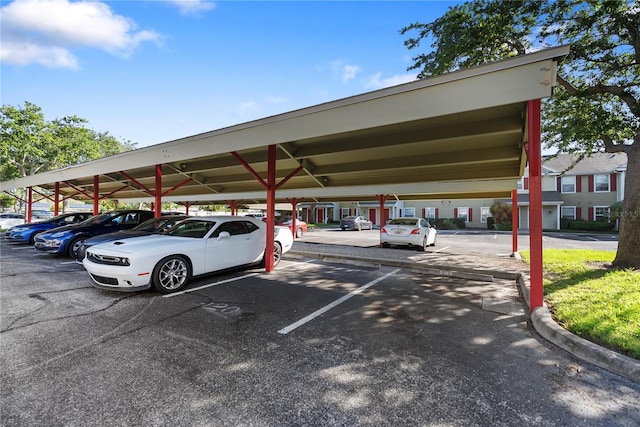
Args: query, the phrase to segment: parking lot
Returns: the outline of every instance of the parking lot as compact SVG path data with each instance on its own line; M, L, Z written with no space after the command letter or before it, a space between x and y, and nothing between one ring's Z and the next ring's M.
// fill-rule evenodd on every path
M285 257L274 273L251 268L197 278L182 293L163 295L152 292L118 293L93 289L81 264L37 252L33 248L1 242L1 365L2 403L0 423L4 426L31 425L239 425L272 426L327 425L527 425L639 425L640 386L608 372L579 361L538 337L527 323L527 312L513 280L466 280L420 274L417 270L328 263L313 258ZM354 244L343 239L341 245L368 246L366 240L378 232L333 233L361 242ZM442 232L435 250L455 250L456 234ZM310 245L326 231L308 233L299 243ZM484 246L467 235L466 247ZM503 243L490 248L497 255L505 251ZM482 239L503 239L484 233Z

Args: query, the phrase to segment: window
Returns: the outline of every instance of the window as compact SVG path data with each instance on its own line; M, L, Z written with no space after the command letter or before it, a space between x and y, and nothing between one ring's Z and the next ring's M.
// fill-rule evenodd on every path
M610 215L609 208L608 206L595 206L594 209L594 217L595 221L605 222L608 221Z
M341 211L341 218L344 218L350 216L350 209L348 208L342 208Z
M576 191L576 177L574 176L563 176L561 179L561 193L575 193Z
M436 208L432 207L429 207L425 208L425 218L432 220L435 220L436 218Z
M610 179L609 175L605 175L599 174L601 175L594 175L594 184L595 192L609 192L610 190Z
M458 215L457 213L457 218L464 218L466 223L467 222L469 221L469 208L465 207L460 207L457 209Z
M407 207L405 208L404 209L404 216L407 217L415 217L415 208L413 207Z
M577 219L576 218L576 207L572 206L563 206L561 209L561 217L573 220Z
M481 216L481 223L485 223L487 222L487 218L492 216L490 212L490 208L488 207L481 207L481 212L480 210Z
M517 185L517 190L524 190L524 178L522 178L518 180ZM485 222L484 219L483 222Z

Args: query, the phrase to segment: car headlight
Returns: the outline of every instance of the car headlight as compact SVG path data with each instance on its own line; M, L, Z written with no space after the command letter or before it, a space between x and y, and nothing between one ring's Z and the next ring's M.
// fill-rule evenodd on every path
M57 232L51 235L51 237L56 238L62 237L67 235L68 233L69 235L69 231L60 231L62 232Z
M111 265L124 266L130 266L130 261L128 258L124 257L113 256L101 255L90 252L87 252L86 257L91 261L97 264Z
M25 230L27 228L23 227L13 227L8 230L8 231L13 233L14 232L21 232Z

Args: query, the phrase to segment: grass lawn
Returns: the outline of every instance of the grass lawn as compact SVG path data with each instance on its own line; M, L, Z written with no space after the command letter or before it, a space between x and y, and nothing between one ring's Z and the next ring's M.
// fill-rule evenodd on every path
M545 301L556 321L566 329L579 336L634 358L640 359L640 272L628 270L615 270L606 268L605 264L613 261L616 252L608 251L547 249L543 251L544 291ZM529 251L522 251L522 258L529 263Z

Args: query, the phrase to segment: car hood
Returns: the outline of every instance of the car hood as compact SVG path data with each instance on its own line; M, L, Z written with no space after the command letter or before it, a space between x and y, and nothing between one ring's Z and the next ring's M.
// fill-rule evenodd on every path
M118 232L109 233L93 237L92 237L84 242L88 245L95 245L107 242L114 241L122 239L129 239L135 237L146 236L152 234L148 231L128 230L116 231Z
M173 250L179 250L180 247L189 245L200 239L196 239L188 237L169 236L154 234L151 235L119 239L92 246L88 251L101 254L130 254L143 251L153 249L154 252L158 252L160 248L169 247Z

